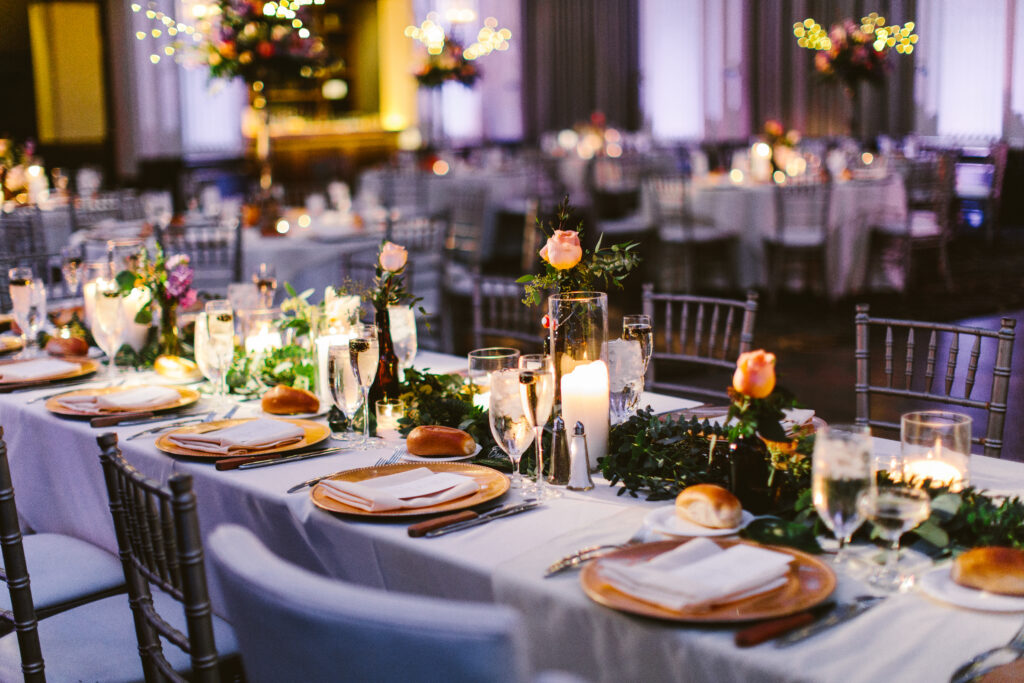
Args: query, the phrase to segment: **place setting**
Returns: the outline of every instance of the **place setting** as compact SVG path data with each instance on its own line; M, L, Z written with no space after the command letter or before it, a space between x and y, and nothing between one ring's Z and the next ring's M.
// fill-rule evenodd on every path
M200 400L200 393L193 388L155 385L134 385L83 389L74 390L48 398L44 406L54 414L69 417L89 417L93 427L117 426L125 422L152 418L167 413L181 414L184 410L193 406Z

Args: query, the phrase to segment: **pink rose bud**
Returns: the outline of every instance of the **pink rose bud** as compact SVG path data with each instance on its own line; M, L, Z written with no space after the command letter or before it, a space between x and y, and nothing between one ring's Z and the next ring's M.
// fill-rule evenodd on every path
M566 270L572 268L578 264L582 257L582 248L576 231L556 230L553 236L549 238L546 244L539 252L540 257L559 270Z
M771 394L775 386L776 381L775 368L775 355L761 350L756 350L739 355L737 366L733 379L733 388L738 392L751 398L764 398Z
M400 270L405 266L407 259L407 251L404 247L388 241L382 247L379 259L380 266L386 271L392 272L396 272Z

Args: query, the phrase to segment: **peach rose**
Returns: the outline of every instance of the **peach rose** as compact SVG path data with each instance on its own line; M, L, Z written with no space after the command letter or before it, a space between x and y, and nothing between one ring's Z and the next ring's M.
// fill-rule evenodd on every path
M582 250L577 231L565 230L556 230L553 236L549 238L546 244L539 252L540 257L559 270L567 270L577 265L582 257Z
M396 272L402 269L405 265L407 261L407 251L404 247L388 241L382 247L379 259L380 266L386 271L392 272Z
M756 350L739 355L737 362L737 367L733 377L733 388L738 392L751 398L764 398L771 394L775 386L776 381L775 368L775 355L761 350Z

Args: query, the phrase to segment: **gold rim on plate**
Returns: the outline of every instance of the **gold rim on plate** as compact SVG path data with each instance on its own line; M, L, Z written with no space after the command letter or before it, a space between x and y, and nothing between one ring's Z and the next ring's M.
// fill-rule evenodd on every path
M75 379L95 373L99 367L99 362L91 359L79 357L60 358L66 362L76 363L79 367L75 370L55 375L27 380L14 379L10 380L0 379L0 386L11 384L37 384L42 385L68 379ZM0 370L3 366L25 362L37 359L18 359L16 360L0 361Z
M787 583L774 590L699 611L691 610L673 610L646 602L621 591L609 584L602 573L602 563L608 560L623 560L634 564L645 561L676 547L686 541L660 541L625 548L612 552L584 566L580 579L583 590L590 599L606 607L641 616L680 622L707 623L730 623L786 616L818 605L831 595L836 585L836 574L825 562L804 552L784 547L769 546L774 551L792 555L796 561L791 566ZM759 545L745 541L710 539L724 549L738 544Z
M200 395L196 390L179 386L167 387L175 390L179 393L179 397L164 404L148 407L100 410L83 410L71 408L62 404L60 400L75 396L92 396L107 395L138 388L137 386L129 387L113 387L73 390L48 399L45 404L46 408L55 414L80 417L115 416L145 412L159 413L172 411L184 408L194 404L199 400Z
M309 447L324 441L330 436L329 426L306 420L275 418L303 428L305 433L301 441L287 445L261 449L252 449L227 453L214 453L196 450L181 446L168 439L175 434L197 434L206 433L265 418L242 418L238 419L221 420L189 425L167 432L158 438L155 444L158 449L169 454L200 458L220 459L234 457L283 453Z
M347 505L326 495L318 484L311 489L310 494L313 504L324 510L347 515L371 518L405 517L429 515L444 512L451 512L466 509L500 497L509 489L510 483L508 477L494 469L480 465L455 462L395 464L349 470L329 478L333 480L356 482L425 467L436 473L453 473L471 477L480 484L480 489L472 495L422 508L392 510L380 512L370 512Z

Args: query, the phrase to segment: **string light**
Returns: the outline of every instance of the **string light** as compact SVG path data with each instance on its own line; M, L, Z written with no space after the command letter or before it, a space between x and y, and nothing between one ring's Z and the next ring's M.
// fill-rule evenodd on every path
M893 48L900 54L911 54L918 40L918 35L914 34L915 22L906 22L902 27L894 24L887 27L885 18L874 11L860 19L859 31L873 38L871 44L873 49L880 53ZM792 26L799 46L803 48L818 51L830 51L833 47L833 37L818 23L809 17L801 22L797 22Z
M501 51L508 50L512 34L508 28L498 28L498 20L492 16L484 20L484 25L477 33L476 41L467 46L462 54L466 60L471 61L487 55L496 50ZM404 35L423 44L430 55L441 55L448 39L436 13L431 11L419 26L409 25L404 31ZM467 23L475 18L475 13L471 10L450 10L446 14L446 19L451 23Z

